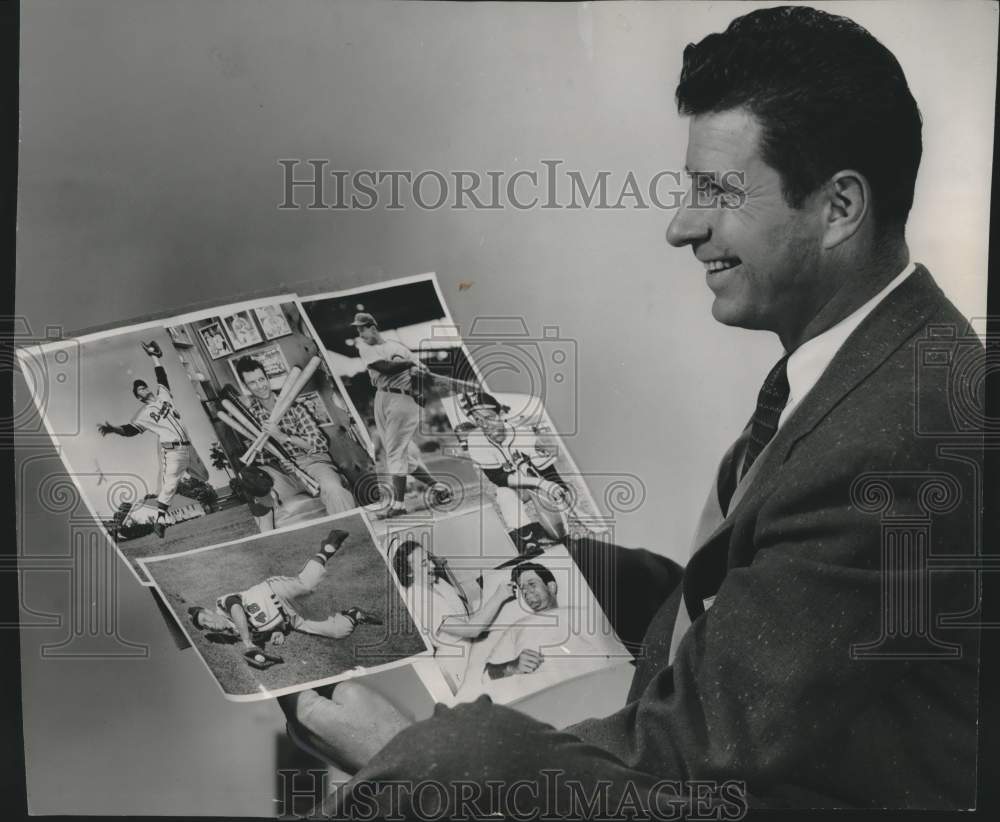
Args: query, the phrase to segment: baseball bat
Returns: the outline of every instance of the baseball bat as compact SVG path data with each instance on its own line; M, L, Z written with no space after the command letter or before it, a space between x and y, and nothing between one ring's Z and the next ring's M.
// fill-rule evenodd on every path
M264 445L268 451L280 460L288 462L292 467L294 473L306 488L310 496L318 496L320 492L319 484L308 474L282 449L274 443L269 442ZM253 438L254 434L238 420L223 410L217 414L219 420L247 439Z
M252 442L260 433L260 428L256 421L242 405L228 399L224 399L221 404L227 413L244 427L247 431L253 433L245 434Z
M313 356L299 373L293 376L293 371L290 372L270 414L269 419L275 422L279 422L319 366L320 358ZM252 459L263 446L269 435L262 431L240 459L245 463Z
M432 371L428 374L435 380L446 382L453 388L466 392L480 392L483 390L480 384L470 381L460 380L456 378L436 373Z
M249 464L256 456L262 448L267 437L258 427L256 436L251 437L251 447L242 455L241 460L244 464ZM285 381L276 398L276 406L275 410L277 410L283 397L288 394L290 389L296 382L301 374L301 370L298 366L294 366L289 371ZM271 419L277 419L272 415Z
M244 425L238 420L225 411L220 411L217 415L218 419L232 429L242 436L248 439L252 439L255 435Z

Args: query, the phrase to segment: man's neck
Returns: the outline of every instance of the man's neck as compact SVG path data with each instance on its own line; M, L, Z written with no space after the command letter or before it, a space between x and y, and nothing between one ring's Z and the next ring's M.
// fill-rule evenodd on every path
M890 251L873 256L866 262L848 263L849 272L841 277L831 273L831 279L840 280L840 285L819 308L805 326L785 332L779 332L779 337L786 353L791 354L804 343L831 328L853 313L888 285L909 263L909 253L906 244L902 242Z

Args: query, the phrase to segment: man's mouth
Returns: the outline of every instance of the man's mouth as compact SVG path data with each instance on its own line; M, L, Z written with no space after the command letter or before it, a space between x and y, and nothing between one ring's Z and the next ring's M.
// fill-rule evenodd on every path
M708 274L716 274L738 266L742 261L738 258L726 258L703 262Z

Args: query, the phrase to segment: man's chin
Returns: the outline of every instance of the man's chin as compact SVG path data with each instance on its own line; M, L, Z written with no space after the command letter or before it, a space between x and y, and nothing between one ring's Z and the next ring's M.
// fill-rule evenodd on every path
M713 318L720 323L729 326L744 328L750 328L754 327L748 314L741 306L717 295L713 302L711 310Z

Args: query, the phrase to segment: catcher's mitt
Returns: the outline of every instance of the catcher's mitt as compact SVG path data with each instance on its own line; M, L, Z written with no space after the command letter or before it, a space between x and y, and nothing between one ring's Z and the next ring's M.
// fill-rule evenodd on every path
M244 658L251 667L261 670L265 670L274 665L283 663L284 661L282 657L267 652L261 649L251 648L244 653Z
M240 482L243 488L250 497L264 497L269 494L273 486L273 479L270 474L263 470L254 466L247 466L240 473Z
M162 357L162 350L156 341L152 341L148 342L140 342L140 345L147 354L153 357Z

